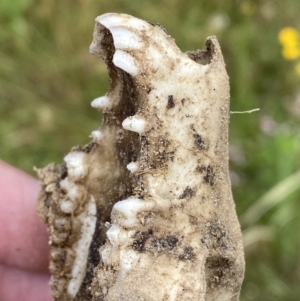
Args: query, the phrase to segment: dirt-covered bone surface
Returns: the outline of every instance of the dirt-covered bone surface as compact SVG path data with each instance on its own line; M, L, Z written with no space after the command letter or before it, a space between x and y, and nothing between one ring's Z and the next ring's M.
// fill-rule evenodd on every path
M47 225L50 233L51 258L50 269L52 275L51 286L54 299L61 301L79 300L181 301L193 300L206 301L237 301L244 272L244 259L240 227L237 218L231 192L228 164L229 81L219 44L215 37L209 37L206 42L206 50L182 53L163 27L123 14L111 13L97 17L90 51L106 62L110 78L110 86L107 94L94 100L91 106L102 111L104 120L101 128L92 132L92 141L87 145L74 147L60 166L50 165L37 171L43 188L38 199L38 212Z

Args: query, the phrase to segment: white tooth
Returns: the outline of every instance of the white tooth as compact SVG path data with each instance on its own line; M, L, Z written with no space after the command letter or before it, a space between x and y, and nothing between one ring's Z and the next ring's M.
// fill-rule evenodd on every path
M142 211L147 211L153 208L155 204L153 203L155 202L140 200L142 199L133 198L130 198L123 200L116 203L113 207L113 213L121 213L121 215L118 219L118 223L122 226L127 227L132 227L137 224L137 214L141 212Z
M97 130L93 131L92 131L90 138L91 136L95 142L100 142L103 138L103 133L101 131Z
M126 166L128 170L132 173L135 173L138 169L139 166L138 165L136 162L132 162L130 163Z
M97 98L92 101L91 104L92 107L98 109L102 109L111 108L112 103L111 102L110 98L107 96L104 96Z
M126 130L127 130L139 133L140 134L144 132L145 130L146 125L146 121L144 119L136 117L137 116L133 116L126 118L122 123L122 127Z
M134 76L138 74L138 67L133 57L128 53L121 50L116 50L116 51L113 57L113 61L114 65L118 67L133 76Z
M124 14L119 14L109 13L100 16L96 18L96 21L109 29L113 26L121 26L132 27L138 30L145 30L151 27L152 26L148 23L140 19Z
M114 44L116 48L124 48L139 49L141 48L143 44L138 35L131 31L125 28L119 27L114 27L110 28L110 31L113 36Z
M80 190L78 186L74 185L72 186L70 186L67 192L68 197L69 199L74 201L78 200L82 196L82 192Z
M124 279L128 272L135 266L138 261L140 257L140 254L133 250L124 250L124 249L120 251L120 269L118 277L118 280L120 280Z
M109 264L111 260L111 256L112 248L111 246L105 246L105 247L101 252L101 257L104 264L107 265Z
M122 228L114 224L110 227L110 228L106 233L109 240L113 246L116 246L126 242L127 238L127 232L129 232L122 229Z
M63 229L71 224L68 223L68 219L64 218L56 218L54 222L56 227L59 229Z
M60 205L60 208L62 212L69 214L73 212L73 203L71 201L67 200L63 200Z
M74 181L76 181L82 179L87 173L87 166L85 163L86 154L83 152L70 152L66 157L65 155L64 161L66 162L68 171L68 177L69 177Z

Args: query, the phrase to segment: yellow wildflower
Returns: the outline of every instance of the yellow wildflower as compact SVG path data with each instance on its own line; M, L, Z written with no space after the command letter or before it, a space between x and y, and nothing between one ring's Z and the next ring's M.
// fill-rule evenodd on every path
M294 60L300 57L300 35L298 31L295 28L291 27L284 27L279 33L278 38L283 47L282 53L283 57L287 60Z
M284 47L282 51L282 53L283 57L287 60L294 60L300 57L300 47Z
M284 45L284 44L292 42L299 40L299 33L295 28L291 27L285 27L280 31L278 36L280 43Z

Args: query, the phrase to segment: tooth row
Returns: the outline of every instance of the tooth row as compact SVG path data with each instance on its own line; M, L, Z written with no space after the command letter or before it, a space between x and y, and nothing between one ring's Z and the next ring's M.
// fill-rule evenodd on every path
M101 252L101 257L104 264L111 264L116 260L120 262L120 269L118 278L123 279L128 272L138 260L139 254L135 251L126 249L125 244L132 235L132 231L126 230L122 227L134 227L137 223L138 213L152 209L155 203L134 198L129 198L118 202L114 206L112 212L112 217L117 215L116 222L109 229L106 234L110 243L105 246ZM149 29L152 26L147 22L120 14L106 14L97 18L96 21L106 27L110 32L113 38L114 45L116 49L112 60L114 65L133 76L139 75L139 68L137 62L134 57L130 53L130 49L135 50L143 48L143 41L136 32ZM126 130L132 131L141 134L145 132L146 126L146 120L138 116L132 116L125 119L122 123L122 127ZM97 98L92 101L91 106L102 111L113 109L113 101L106 95L101 97ZM103 139L103 134L99 131L92 131L91 136L96 143ZM132 162L127 165L127 169L132 173L137 172L139 167L138 163Z
M55 225L59 235L54 234L52 238L57 238L57 243L63 244L69 236L70 232L58 232L68 230L68 225L76 225L80 226L80 234L78 240L68 249L72 252L67 256L66 261L71 260L72 264L71 277L67 285L67 292L70 297L74 298L78 292L86 272L86 266L88 258L89 248L92 240L96 225L96 211L97 211L95 199L78 181L82 181L88 172L88 165L86 162L87 154L81 151L71 151L64 159L68 172L67 177L59 182L59 186L64 195L64 199L59 200L59 207L61 212L70 216L66 217L61 217L55 220ZM100 138L100 132L95 135ZM80 214L76 212L80 210Z
M131 49L141 49L144 43L136 32L138 32L149 29L151 26L150 24L142 20L135 18L130 18L126 15L120 14L106 14L96 18L96 22L100 23L109 30L113 37L113 41L116 49L115 53L113 57L113 63L118 67L133 76L137 75L139 72L138 64L132 55L127 51Z
M135 18L130 18L126 15L122 14L104 14L104 15L97 17L96 21L104 26L109 30L113 37L114 47L115 45L116 50L113 57L113 62L116 67L118 67L132 76L136 76L139 72L139 68L137 62L133 56L127 50L133 49L137 50L143 48L143 41L136 32L150 28L150 24L142 20ZM92 100L91 106L99 110L112 109L112 103L111 99L107 96L103 96Z

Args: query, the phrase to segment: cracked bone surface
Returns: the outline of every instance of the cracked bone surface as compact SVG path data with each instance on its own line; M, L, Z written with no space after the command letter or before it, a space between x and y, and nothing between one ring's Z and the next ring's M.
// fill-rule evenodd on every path
M110 80L110 87L106 95L95 99L92 106L103 111L104 121L100 129L96 129L91 133L92 141L87 145L74 147L60 166L50 165L38 171L42 187L38 203L38 212L47 225L50 233L51 259L50 265L52 294L55 300L104 300L119 301L123 300L150 301L168 300L237 301L244 273L244 259L241 233L231 192L228 164L229 81L219 44L215 37L209 37L206 42L206 50L182 53L162 27L124 14L110 13L96 18L96 23L90 51L107 63Z

